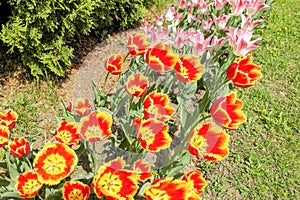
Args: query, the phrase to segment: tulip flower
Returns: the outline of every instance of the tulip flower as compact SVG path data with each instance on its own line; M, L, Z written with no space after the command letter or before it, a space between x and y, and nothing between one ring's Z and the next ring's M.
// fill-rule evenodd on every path
M184 175L182 179L183 180L193 185L193 191L197 194L202 194L204 191L205 186L206 188L207 183L203 177L201 172L197 170L193 170L185 174Z
M44 185L38 180L38 176L37 172L33 171L30 171L20 174L16 182L16 189L20 196L21 197L25 199L29 199L35 197L38 193L42 187Z
M1 125L0 123L0 148L5 146L8 142L10 138L10 132L8 127L4 125Z
M245 115L244 114L241 110L243 106L243 101L236 98L236 93L234 92L230 92L230 93L220 98L213 103L210 109L210 114L211 112L212 117L217 124L227 129L231 129L232 130L237 129L239 125L243 123L246 119Z
M172 141L171 137L168 133L168 125L156 119L152 118L146 120L138 118L135 118L133 122L136 130L137 138L141 143L141 146L145 149L151 152L157 152L163 149L165 149L169 147Z
M84 141L94 142L102 140L107 139L111 136L112 132L111 128L112 126L113 121L112 117L108 112L96 110L89 115L82 118L81 117L80 124L79 135L81 139L86 140Z
M178 56L174 53L172 51L170 46L165 44L161 42L156 43L153 47L149 48L146 54L146 62L152 70L156 71L157 72L168 72L172 70L177 62L178 58Z
M231 14L234 16L238 16L242 14L245 9L245 2L247 1L243 0L229 0L229 4L231 5Z
M123 159L118 157L118 158L107 163L101 166L98 171L96 175L95 175L91 184L91 187L94 191L98 198L106 197L106 199L117 200L117 199L128 200L134 199L134 195L138 192L138 178L137 174L133 171L124 169L123 168L126 163Z
M235 86L243 88L247 88L252 86L260 79L262 75L261 72L262 68L261 67L257 65L252 63L252 57L250 53L249 55L240 57L235 60L228 68L226 72L227 76L232 82Z
M7 126L10 129L14 128L15 125L17 121L18 117L17 113L13 112L15 111L9 110L5 113L1 113L0 111L0 124Z
M191 55L185 55L181 57L180 58L174 68L176 72L176 76L180 82L194 82L200 79L204 70L204 66L202 65L201 65L199 57L194 56L190 54Z
M256 39L252 41L251 42L252 34L252 33L253 32L242 29L236 28L237 29L233 29L231 26L228 30L227 35L229 41L229 45L233 48L233 53L237 56L243 56L254 50L258 48L260 46L254 45L257 43L262 39L260 38Z
M125 84L124 85L125 90L129 95L139 97L143 96L146 93L149 86L149 82L147 77L144 76L140 73L136 73L136 74L129 76Z
M63 199L66 200L75 200L73 199L80 200L88 200L90 193L90 187L87 185L79 181L74 181L76 182L70 181L68 181L64 183L62 190Z
M165 16L166 20L169 21L173 21L175 16L175 7L170 7L167 12Z
M80 139L77 130L76 124L77 123L73 122L62 121L59 126L57 130L55 131L54 135L57 141L64 143L71 146L73 145L77 145L78 144Z
M226 26L227 23L231 16L223 14L222 14L217 17L213 12L212 14L213 20L215 25L217 29L223 30Z
M78 162L78 158L74 150L65 144L61 143L53 143L49 142L44 145L43 149L39 151L34 159L33 164L34 169L38 175L38 181L44 184L51 185L56 185L60 183L64 179L70 175L74 170Z
M29 154L30 150L30 146L28 141L23 137L21 138L14 138L14 140L9 144L10 152L14 157L19 158L24 156L28 154Z
M175 109L170 105L170 101L167 94L161 93L157 93L155 90L148 95L146 97L143 103L144 107L144 117L145 119L154 118L164 122L164 121L168 121L175 112Z
M188 183L185 181L176 179L172 180L174 178L160 178L162 179L157 179L152 182L151 185L146 187L143 194L146 199L149 200L159 199L173 200L174 199L183 200L187 199L188 200L200 200L200 198L193 190L193 185Z
M247 11L248 16L252 16L259 12L261 10L267 8L269 8L269 5L262 3L265 1L263 0L249 0L245 1L245 7Z
M75 113L76 113L81 116L85 116L89 114L90 114L91 110L92 110L92 106L88 99L83 99L79 98L81 99L77 99L75 103L74 108Z
M228 2L228 0L215 0L215 6L216 10L219 10L223 9Z
M122 55L118 54L119 55L114 54L112 55L107 59L105 63L105 67L109 73L114 74L112 75L117 75L121 74L123 67L123 59Z
M139 176L138 181L140 182L144 182L152 177L152 175L150 171L150 165L149 163L144 161L141 159L140 159L133 163L132 167L131 165L131 170L133 170L133 171L138 173L138 178Z
M221 160L227 156L229 152L228 146L229 142L229 136L226 132L216 125L210 122L200 124L191 132L188 143L188 149L191 154L197 156L197 157L212 161L217 161Z
M145 34L139 33L134 33L129 37L128 41L127 46L128 44L128 50L131 55L136 56L142 55L145 54L150 45L150 44L147 40L147 38Z

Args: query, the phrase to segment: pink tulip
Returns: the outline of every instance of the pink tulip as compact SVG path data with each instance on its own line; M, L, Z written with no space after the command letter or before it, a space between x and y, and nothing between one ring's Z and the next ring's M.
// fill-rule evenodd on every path
M192 45L190 45L194 48L192 50L194 55L199 56L201 56L206 50L210 49L210 42L211 38L210 37L206 38L205 37L203 33L199 31L196 31L190 38Z
M229 0L229 2L231 5L231 14L234 16L238 16L242 14L242 13L245 9L245 0Z
M213 20L212 19L208 19L206 22L204 19L202 19L201 28L203 31L207 31L210 32L210 28L213 22Z
M175 8L174 7L170 7L167 12L165 16L166 20L169 21L173 21L175 16Z
M262 39L260 38L256 39L252 41L251 40L252 36L252 32L250 31L238 28L234 29L231 27L228 29L226 34L229 40L229 44L233 49L233 53L237 56L243 56L254 50L258 48L260 46L254 45L257 43Z
M164 16L163 15L159 16L156 15L156 22L157 26L162 26L164 22Z
M187 2L186 0L180 0L179 7L180 8L186 8L188 3Z
M198 1L197 5L198 3L198 11L202 14L204 14L208 9L210 5L209 1L199 0Z
M216 35L214 35L211 40L210 43L211 48L209 49L211 50L215 48L216 48L220 47L223 43L225 39L225 37L218 38Z
M227 22L231 16L228 16L224 14L222 14L218 17L213 13L212 12L212 16L217 29L223 30L226 26Z
M252 17L250 16L246 18L243 14L241 16L242 20L241 24L241 28L245 30L252 31L256 26L262 22L262 20L256 20L252 22Z
M186 32L185 33L184 29L178 28L176 32L176 36L175 37L173 46L178 49L181 49L184 45L186 41L188 38Z
M193 21L200 22L200 20L196 17L193 15L193 9L195 5L193 4L191 5L190 6L188 12L188 17L187 15L188 18L187 19L189 24L193 22Z
M228 0L215 0L215 6L216 10L219 10L223 9L228 2Z
M257 13L262 9L270 7L267 4L261 3L265 1L263 0L247 0L246 2L245 0L245 5L247 12L248 15L251 16L255 15Z

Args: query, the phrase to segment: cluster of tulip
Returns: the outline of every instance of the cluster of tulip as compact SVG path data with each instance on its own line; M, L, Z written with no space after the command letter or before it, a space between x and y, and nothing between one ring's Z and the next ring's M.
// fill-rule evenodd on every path
M257 48L256 44L260 38L251 41L252 31L262 21L256 19L261 16L263 9L269 7L260 0L214 0L210 1L198 0L187 1L181 0L178 8L170 7L165 16L157 16L156 25L149 27L148 23L143 29L144 33L135 33L130 36L127 43L128 52L126 56L113 54L104 63L107 73L103 86L100 88L94 84L95 102L79 98L74 104L70 103L66 106L53 137L55 141L49 142L39 149L32 149L25 138L15 138L10 142L10 131L17 121L17 114L12 111L0 115L0 146L7 150L5 165L9 175L5 179L8 183L2 191L1 198L13 197L46 199L55 198L88 200L91 196L111 200L126 199L170 199L197 200L204 191L206 182L200 171L193 169L188 172L183 171L189 164L192 156L214 162L222 160L229 155L229 135L226 130L234 130L247 120L242 110L243 101L237 98L237 93L231 90L230 84L239 88L247 88L253 86L261 77L261 67L253 63L250 52ZM123 149L123 153L99 166L99 156L95 150L100 141L108 141L109 148ZM105 89L109 74L119 77L113 94L106 94ZM89 170L80 171L79 166L88 165ZM87 155L88 161L81 161L83 155ZM129 64L126 70L124 64L127 59ZM148 159L147 155L155 155L155 158Z

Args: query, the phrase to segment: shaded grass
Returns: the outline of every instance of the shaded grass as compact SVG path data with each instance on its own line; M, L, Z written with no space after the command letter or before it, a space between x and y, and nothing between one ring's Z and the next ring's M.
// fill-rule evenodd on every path
M231 154L224 162L209 164L203 161L199 162L199 167L203 170L210 184L206 190L205 199L300 199L299 186L300 174L299 149L300 137L299 133L300 127L300 116L299 112L300 102L300 63L300 1L294 0L277 0L273 4L271 9L265 22L266 27L258 31L264 40L260 43L261 48L253 52L253 61L263 67L263 79L257 84L251 88L238 91L239 98L243 100L245 104L243 109L247 117L247 122L240 127L237 132L231 132Z

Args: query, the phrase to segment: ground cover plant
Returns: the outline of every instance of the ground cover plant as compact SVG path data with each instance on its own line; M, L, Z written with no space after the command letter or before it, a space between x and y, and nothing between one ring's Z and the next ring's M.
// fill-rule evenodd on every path
M218 179L220 177L216 176L217 178L215 179L216 181L214 182L212 186L207 186L209 187L213 190L216 190L214 191L219 192L218 195L219 196L221 196L224 194L221 192L225 190L221 188L220 188L220 184L218 184L221 182L222 184L222 181L221 181L219 182ZM238 148L236 152L233 152L233 154L238 156L240 150ZM237 144L235 140L234 140L237 145L240 141L242 146L242 144L244 145L242 140L237 142ZM245 192L241 194L247 196L246 189L245 191L241 191L243 192ZM207 177L208 178L210 177L209 173L205 174ZM207 164L204 164L204 166L207 165L211 165L206 163L208 162L205 163ZM201 166L200 167L200 168L204 168L203 165ZM222 166L222 162L221 161L220 166ZM261 113L265 113L264 109L263 111L262 109L263 112ZM217 190L219 187L220 189L219 191ZM248 194L251 198L253 196L251 196ZM242 176L238 176L239 178ZM250 106L249 111L251 108ZM206 170L204 169L203 169L204 171ZM294 190L292 189L291 189L292 191ZM222 180L221 177L220 179ZM257 131L256 129L255 131ZM256 138L255 136L254 138ZM250 146L249 148L251 148ZM264 191L263 189L262 191ZM252 193L251 195L253 195ZM221 198L223 197L219 197ZM266 113L267 114L267 111ZM258 197L259 199L259 196Z

